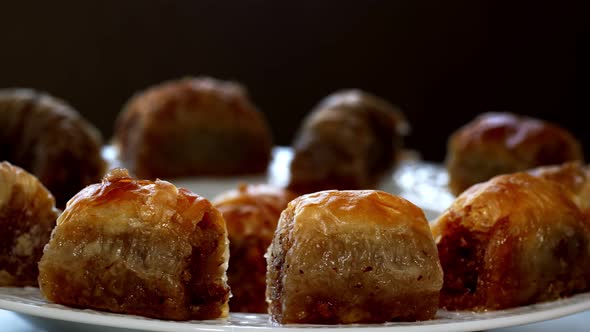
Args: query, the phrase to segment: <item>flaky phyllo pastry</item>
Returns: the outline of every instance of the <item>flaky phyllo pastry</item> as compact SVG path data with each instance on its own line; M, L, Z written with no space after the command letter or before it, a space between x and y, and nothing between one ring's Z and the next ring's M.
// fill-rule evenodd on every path
M39 265L40 272L39 283L42 292L50 301L70 306L87 308L173 320L210 319L227 316L229 292L225 274L228 258L228 244L225 223L220 213L205 199L185 189L179 189L167 181L143 181L130 178L124 169L115 169L108 174L101 183L89 186L71 199L59 219Z
M433 239L427 222L422 211L410 202L385 192L368 190L364 191L325 191L302 196L290 202L288 207L281 215L276 233L267 255L267 300L270 306L269 311L274 320L283 323L316 323L327 324L350 323L376 323L394 320L416 321L433 318L438 308L439 292L442 285L442 273Z
M584 213L588 213L590 209L590 170L588 166L586 166L579 162L569 162L563 164L539 167L528 171L529 174L548 180L552 181L562 186L565 190L570 192L574 201Z
M458 197L452 205L433 225L433 231L444 273L444 284L441 294L441 305L448 309L501 309L550 300L590 289L590 253L589 225L573 197L573 192L557 182L523 173L515 174L498 176L487 182L473 186Z

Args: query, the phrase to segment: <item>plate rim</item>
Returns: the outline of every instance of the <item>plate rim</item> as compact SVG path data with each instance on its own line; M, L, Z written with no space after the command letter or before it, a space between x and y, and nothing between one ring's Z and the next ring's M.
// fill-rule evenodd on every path
M12 297L26 297L24 293L33 289L40 293L39 288L0 287L0 309L8 310L16 313L53 320L107 327L133 329L149 331L176 331L180 332L197 331L277 331L301 332L318 330L323 331L340 331L348 329L367 332L427 331L446 332L463 332L477 330L484 330L530 324L559 318L590 310L590 292L576 294L570 297L503 310L478 313L472 312L451 312L443 310L438 311L449 316L465 314L471 315L472 319L464 318L458 321L450 317L445 317L428 321L423 321L418 325L412 322L392 322L381 324L319 325L296 324L292 325L280 325L268 321L268 326L246 325L241 325L220 321L215 324L207 323L212 321L171 321L148 318L140 316L104 312L90 309L78 309L51 303L44 300L43 304L26 303L9 298ZM21 288L23 295L5 294L6 289L18 293ZM230 313L230 315L242 316L246 317L251 314L241 313Z

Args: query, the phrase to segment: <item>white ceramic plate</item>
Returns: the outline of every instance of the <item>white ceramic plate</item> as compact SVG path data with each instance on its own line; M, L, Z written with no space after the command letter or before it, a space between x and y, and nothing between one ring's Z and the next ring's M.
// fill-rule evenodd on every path
M144 330L149 331L220 331L308 331L319 330L324 331L354 328L355 330L392 332L401 331L472 331L520 325L552 319L584 311L590 309L590 293L581 294L566 299L507 310L484 313L439 311L435 320L412 323L389 323L373 325L348 325L334 326L312 325L298 325L280 326L270 323L267 315L233 313L226 319L205 321L174 322L88 310L80 310L54 304L47 303L36 288L0 288L0 309L6 309L23 314L36 325L67 324L57 330L69 329L74 330L108 327ZM380 189L402 196L421 207L430 221L452 203L453 197L446 189L447 179L446 173L440 165L421 162L415 158L406 157L389 176L385 177L379 186ZM269 183L277 185L285 185L288 180L288 165L293 155L289 148L279 147L273 150L273 160L266 175L256 176L224 178L193 178L172 180L175 184L191 190L207 198L212 198L226 190L236 188L239 183ZM116 152L110 147L106 147L103 153L112 166L118 166Z
M419 322L391 323L367 325L354 324L350 325L297 325L281 326L270 323L267 314L243 314L233 313L226 319L180 322L157 320L136 316L116 314L91 310L74 309L60 305L47 303L42 297L37 288L20 288L0 287L0 309L5 309L31 316L49 319L65 325L60 330L65 330L68 326L64 321L70 324L77 324L75 330L110 327L151 331L174 331L178 332L191 331L224 331L233 332L237 331L298 332L310 332L314 331L325 332L352 328L356 331L373 332L423 331L440 332L454 332L484 330L525 324L552 319L584 311L590 309L590 293L581 294L565 299L506 310L483 313L463 312L450 312L439 310L434 320ZM32 319L33 323L40 325L49 324L46 320Z

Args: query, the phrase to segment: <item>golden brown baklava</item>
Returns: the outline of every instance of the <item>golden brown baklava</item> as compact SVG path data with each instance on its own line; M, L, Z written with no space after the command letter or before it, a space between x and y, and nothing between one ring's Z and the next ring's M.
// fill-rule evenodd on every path
M265 299L266 279L266 261L264 255L271 242L281 212L295 196L286 190L268 185L240 185L238 189L223 193L214 200L214 205L223 215L226 222L230 247L230 258L228 270L228 283L231 288L232 296L229 303L231 312L242 312L267 313L268 307Z
M583 152L580 144L568 131L553 124L537 119L506 113L484 113L452 134L449 139L446 164L450 180L449 187L456 196L474 184L486 181L497 175L518 172L545 165L561 164L568 161L583 160Z
M486 182L473 186L459 196L449 209L435 221L433 231L444 273L444 284L441 294L441 306L453 310L479 310L508 308L550 300L588 290L590 285L590 237L589 224L585 221L581 211L572 199L572 194L558 183L523 173L497 176Z
M85 186L99 181L104 174L106 165L101 156L102 140L99 131L81 117L79 113L63 101L41 92L28 89L7 89L0 92L0 160L6 160L26 170L37 177L55 197L58 207L63 208L68 200Z
M100 183L89 186L75 196L57 221L57 226L39 264L39 284L42 292L49 301L74 307L87 308L173 320L210 319L227 316L228 312L229 289L226 283L226 272L228 256L228 244L225 223L221 213L213 207L209 201L185 189L179 189L167 181L136 180L129 177L125 169L114 169Z
M274 238L267 255L267 299L272 319L280 323L314 323L318 324L379 323L392 320L407 321L425 320L433 318L437 310L443 278L436 247L427 221L422 210L406 200L381 191L366 190L362 191L324 191L302 196L290 202L287 209L282 212Z
M43 248L48 241L59 214L59 210L55 206L55 200L49 191L32 175L20 168L3 161L0 165L0 230L0 286L37 286L38 269L37 265L43 253Z
M359 90L347 90L337 92L325 98L305 119L293 143L294 157L290 165L290 178L289 189L301 194L330 189L366 189L375 188L379 180L393 165L399 155L403 136L408 130L408 125L400 111L385 100Z
M201 77L165 82L135 95L125 106L116 123L115 140L122 162L138 177L151 179L206 175L228 175L260 173L265 171L270 160L272 143L271 133L263 114L251 103L244 88L236 83Z

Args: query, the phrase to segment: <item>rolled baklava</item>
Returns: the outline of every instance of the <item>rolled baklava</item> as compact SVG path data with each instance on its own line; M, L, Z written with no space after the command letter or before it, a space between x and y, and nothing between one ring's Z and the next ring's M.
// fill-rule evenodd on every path
M37 90L18 88L16 89L0 89L0 160L5 160L26 170L39 179L55 198L57 206L63 209L70 198L86 186L100 181L105 172L106 164L101 155L102 139L99 131L82 117L79 112L62 100Z
M441 294L441 306L451 310L477 310L502 309L551 300L588 290L590 285L590 236L589 225L572 197L572 193L556 182L523 173L497 176L486 182L473 186L459 196L449 209L435 221L433 229L440 259L444 272L444 284Z
M325 98L305 119L293 142L294 157L290 165L290 181L288 187L295 192L302 194L331 189L371 189L376 187L380 179L393 165L400 155L402 138L407 132L409 127L401 111L383 99L359 90L347 90L337 92Z

